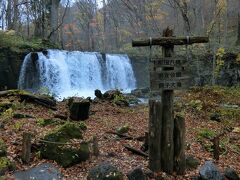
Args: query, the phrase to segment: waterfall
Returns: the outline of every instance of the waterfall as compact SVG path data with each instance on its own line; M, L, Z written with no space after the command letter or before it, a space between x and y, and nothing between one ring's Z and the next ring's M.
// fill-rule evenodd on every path
M39 59L35 60L31 57L31 53L26 56L22 65L18 85L19 89L25 89L33 91L37 91L42 88L45 88L60 99L72 96L94 97L94 89L100 89L102 92L110 89L119 89L124 91L128 91L134 89L136 85L136 81L134 75L130 61L127 55L107 54L105 59L101 54L96 52L83 52L75 51L71 52L58 50L48 50L47 54L40 52L37 53Z

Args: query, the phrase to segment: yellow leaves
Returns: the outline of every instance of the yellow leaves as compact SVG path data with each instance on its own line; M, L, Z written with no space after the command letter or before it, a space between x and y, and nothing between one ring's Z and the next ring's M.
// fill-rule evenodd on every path
M239 133L240 135L240 127L235 127L232 132L237 133Z
M223 57L225 54L225 49L223 48L219 48L216 53L216 62L215 75L218 76L220 71L222 70L220 69L224 66L224 62Z

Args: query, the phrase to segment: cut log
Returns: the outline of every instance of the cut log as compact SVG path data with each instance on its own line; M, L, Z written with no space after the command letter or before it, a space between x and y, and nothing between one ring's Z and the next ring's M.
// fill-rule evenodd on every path
M173 45L182 45L198 43L205 43L209 42L209 37L163 37L159 38L155 38L149 39L151 38L144 40L136 40L132 41L132 46L135 47L149 46L156 45L164 46Z
M125 148L133 153L144 157L149 157L147 156L149 155L144 152L135 148L131 147L128 145L123 145Z
M69 108L70 112L70 118L73 120L77 120L75 121L81 120L85 120L89 118L90 104L89 100L84 99L80 98L74 98L74 99Z
M177 115L175 119L174 120L174 164L175 170L178 175L181 175L185 174L186 165L185 150L185 140L186 142L185 133L186 130L185 125L185 121L184 117L180 116Z
M161 144L162 136L162 103L159 101L154 100L150 100L149 103L149 167L153 172L157 172L161 170L161 148L162 142Z

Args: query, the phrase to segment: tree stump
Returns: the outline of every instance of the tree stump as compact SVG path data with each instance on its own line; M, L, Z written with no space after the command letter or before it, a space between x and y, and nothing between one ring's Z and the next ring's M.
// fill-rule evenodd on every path
M74 98L74 99L69 108L70 112L70 118L73 120L79 121L80 120L85 120L89 118L90 103L89 100L78 98Z

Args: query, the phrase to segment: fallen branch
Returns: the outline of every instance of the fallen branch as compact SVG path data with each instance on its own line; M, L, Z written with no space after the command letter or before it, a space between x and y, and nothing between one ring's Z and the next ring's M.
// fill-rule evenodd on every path
M49 98L43 97L38 96L30 94L20 94L20 97L21 101L32 102L43 106L51 109L56 110L56 101Z
M112 131L108 131L105 133L109 134L113 134L119 136L121 138L123 138L128 140L132 140L135 138L124 134L123 134Z
M131 147L128 145L124 145L126 144L122 145L128 150L135 154L145 157L148 157L148 154L142 151L135 148Z

